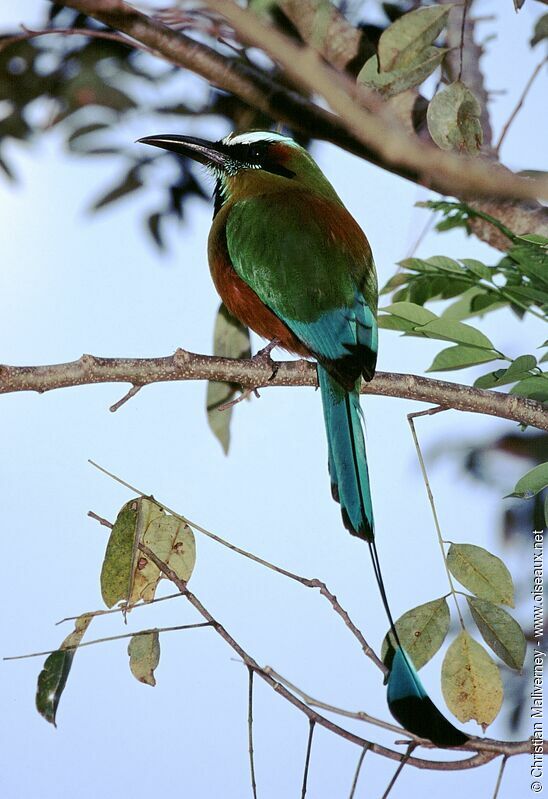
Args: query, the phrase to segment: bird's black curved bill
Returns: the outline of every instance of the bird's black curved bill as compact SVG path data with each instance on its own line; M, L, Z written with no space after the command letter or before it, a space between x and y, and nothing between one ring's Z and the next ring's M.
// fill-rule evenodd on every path
M214 165L221 167L226 165L227 157L221 148L222 145L202 139L193 137L182 136L171 134L164 134L139 138L137 142L153 146L176 153L180 155L189 157L199 162L209 166Z

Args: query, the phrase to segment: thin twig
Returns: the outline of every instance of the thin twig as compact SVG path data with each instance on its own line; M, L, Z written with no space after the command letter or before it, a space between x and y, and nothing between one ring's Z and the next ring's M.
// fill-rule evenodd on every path
M459 62L459 71L457 80L460 81L462 76L463 68L463 63L464 43L466 20L468 8L468 4L469 0L465 0L462 10L461 31L460 35Z
M548 55L537 65L524 88L519 100L503 128L499 139L496 145L495 150L496 155L498 156L503 142L512 124L520 110L537 76L540 72L542 68L548 61Z
M139 548L185 596L189 602L205 620L209 622L225 642L232 648L248 667L252 669L279 694L317 724L350 742L363 747L368 746L371 751L378 755L400 762L405 759L408 764L418 768L445 771L452 771L479 767L503 753L509 756L528 752L530 748L530 741L514 742L493 741L474 738L459 747L453 747L453 750L475 751L476 754L464 760L436 761L408 756L363 738L339 726L310 708L264 671L258 664L211 614L188 588L187 584L166 564L160 560L152 550L144 544L140 544ZM545 751L548 752L548 742L544 742Z
M88 511L87 516L99 522L103 526L112 529L114 525L108 520L98 515L92 511Z
M425 412L420 412L416 414L408 414L407 416L415 446L421 470L429 501L439 544L442 554L444 565L455 604L461 628L465 630L464 622L458 602L457 595L450 571L448 567L442 533L437 513L434 499L427 473L425 464L413 420L417 416L431 415L448 409L441 407Z
M382 799L387 799L390 793L401 773L404 767L408 761L412 752L416 745L415 743L411 742L408 746L407 752L406 753L400 762L384 793L383 794Z
M87 28L53 28L45 30L33 30L23 25L20 25L24 32L5 39L0 44L0 52L13 44L39 37L55 34L65 36L83 36L91 38L105 39L117 42L123 44L128 47L140 50L149 54L154 54L150 48L143 44L122 34L112 31Z
M150 634L152 632L162 633L187 629L212 626L208 620L207 622L190 624L168 627L147 629L131 633L123 634L96 639L71 646L70 645L63 647L63 651L68 651L80 649L88 646L121 639ZM52 654L59 650L57 649L16 656L3 657L3 660L8 661L26 659L43 656Z
M121 606L105 610L99 610L87 612L70 617L66 617L56 622L55 627L69 621L74 621L83 615L93 617L123 612L125 610L125 606ZM179 592L161 597L155 597L154 599L146 601L142 601L131 606L130 610L142 608L154 604L182 596L183 595Z
M354 799L354 797L359 777L362 765L366 754L367 754L369 747L365 746L362 750L359 757L352 784L351 789L349 796L349 799Z
M259 665L232 637L228 632L206 609L188 587L169 566L159 559L154 552L144 544L140 544L139 548L178 589L181 593L237 654L242 661L265 681L279 694L303 713L311 720L343 738L362 747L367 747L376 754L400 762L403 756L398 752L367 740L335 724L309 707ZM465 745L453 748L465 751L476 751L475 755L464 760L456 761L431 761L409 756L408 763L418 768L451 771L478 767L502 754L508 757L528 752L530 747L529 741L510 742L487 739L471 738ZM99 522L111 527L110 523L93 513ZM544 741L544 751L548 752L548 742ZM128 484L112 476L127 487ZM431 743L421 745L432 747Z
M307 790L307 785L309 768L311 753L314 729L315 727L315 720L310 718L309 723L309 733L308 737L306 754L301 795L301 799L305 799L306 794Z
M143 387L142 385L133 385L127 393L119 400L111 406L110 406L109 410L114 413L115 412L137 394Z
M402 727L370 715L364 711L350 711L314 698L281 675L271 667L267 665L263 669L265 673L269 674L278 682L284 685L303 700L307 705L331 712L344 717L359 720L391 731L401 736L406 736L411 738L418 743L428 744L429 742L407 731Z
M432 227L434 223L436 218L436 214L432 213L428 218L425 224L409 250L405 257L407 259L412 258L415 254L417 250ZM401 268L401 264L398 268L400 270Z
M251 781L252 791L254 799L257 799L257 791L254 760L253 731L253 685L254 671L252 668L248 667L248 742Z
M295 581L306 587L319 589L320 594L325 597L335 611L358 641L365 655L372 660L385 675L388 669L368 643L359 629L352 621L347 612L340 604L336 597L323 582L316 578L305 578L278 566L234 545L172 509L156 498L140 490L93 461L89 459L89 463L100 471L138 495L149 499L162 509L200 533L232 551L275 572Z
M492 799L497 799L502 782L503 776L507 761L507 756L503 756L501 762L494 791Z

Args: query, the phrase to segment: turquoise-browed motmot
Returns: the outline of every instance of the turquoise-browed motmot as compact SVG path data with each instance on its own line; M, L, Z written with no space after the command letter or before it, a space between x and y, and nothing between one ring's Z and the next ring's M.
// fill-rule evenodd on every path
M388 704L393 715L410 731L445 747L463 744L468 737L453 726L431 702L410 660L400 644L386 597L375 542L371 496L359 397L360 381L372 379L377 361L377 279L368 240L308 152L291 139L280 134L260 131L228 136L217 143L185 136L167 135L145 137L141 142L193 158L208 167L216 178L214 219L209 237L208 254L213 281L227 309L245 325L289 351L316 360L328 443L328 464L333 496L340 503L345 528L369 544L373 568L394 639L388 682Z

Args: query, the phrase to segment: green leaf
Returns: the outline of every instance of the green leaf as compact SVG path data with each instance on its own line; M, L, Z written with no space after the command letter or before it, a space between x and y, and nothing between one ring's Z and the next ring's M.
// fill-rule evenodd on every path
M474 387L486 390L491 388L498 387L512 381L508 381L504 380L507 370L503 368L485 374L481 376L474 381Z
M232 316L226 307L221 302L216 318L214 330L214 354L219 357L240 358L249 358L251 354L250 334L248 329ZM219 441L225 453L228 453L230 438L230 424L232 413L232 407L221 411L218 408L230 401L236 393L237 385L225 382L208 381L206 404L208 423L212 431Z
M142 543L152 550L161 561L170 566L183 581L189 581L195 562L195 543L193 533L185 523L173 516L167 514L154 502L146 498L139 498L126 504L119 514L110 536L101 573L101 588L103 599L109 608L121 600L131 605L141 600L146 602L153 599L158 584L163 575L153 562L137 549L138 543Z
M520 380L527 379L530 375L530 370L536 367L537 362L535 357L531 355L526 355L517 357L508 368L496 370L480 377L474 383L475 387L483 389L497 388Z
M487 281L491 281L492 275L492 270L487 266L481 262L475 259L467 259L460 259L462 263L466 268L467 270L471 272L476 276Z
M514 608L514 588L512 578L507 568L501 559L481 547L470 544L451 544L447 556L447 565L451 573L463 586L482 599L489 600L498 604L504 604Z
M157 628L149 631L140 633L131 637L128 647L129 663L130 669L133 675L138 681L155 687L156 683L154 672L159 663L160 657L160 648L159 633Z
M488 312L505 305L504 301L501 302L499 297L482 288L476 287L466 289L457 301L445 308L441 315L442 319L450 319L458 321L476 316L482 316Z
M532 288L528 285L513 286L508 284L503 287L504 294L512 301L514 300L521 301L525 300L531 301L527 304L533 303L542 306L548 302L548 292Z
M72 664L74 653L58 650L48 656L40 673L38 679L36 698L36 707L39 713L50 723L56 726L56 715L60 699L65 687Z
M421 328L421 332L430 337L444 340L448 340L484 349L492 350L494 347L488 337L472 326L456 321L439 318L425 325Z
M445 256L433 256L427 259L428 264L445 271L462 274L464 270L457 261Z
M504 306L508 303L505 299L501 299L500 295L493 291L488 291L479 294L471 299L471 310L474 315L481 315L487 311L491 311Z
M133 548L138 515L139 500L131 500L120 511L111 532L102 566L100 579L102 598L108 608L113 607L118 601L127 600L131 573Z
M406 612L397 620L395 624L399 640L418 671L434 656L441 646L448 632L450 623L450 614L446 599L443 597L438 599L422 604ZM393 645L393 635L389 632L384 638L381 650L381 659L385 659L389 646L389 635Z
M516 244L508 251L508 255L518 266L519 270L537 284L537 289L542 289L548 287L548 252L545 247L526 242L522 244Z
M408 282L411 277L403 272L398 272L389 279L380 291L381 295L385 294L390 293Z
M484 648L470 637L466 631L462 631L448 649L442 665L442 690L446 703L453 714L462 722L474 720L485 729L497 716L501 708L503 697L503 689L499 669Z
M548 38L548 14L543 14L537 21L535 25L533 36L530 41L531 48L535 46L540 42L547 38Z
M524 373L533 369L538 365L535 356L527 354L517 357L506 371L506 376L509 377L520 376Z
M409 270L420 272L430 273L431 274L436 272L436 269L427 261L422 259L414 258L408 258L403 260L397 263L402 267Z
M395 316L388 315L380 315L377 320L379 328L404 332L413 331L415 324L409 321Z
M393 71L379 71L377 55L371 56L357 76L357 82L379 91L386 98L393 97L421 84L432 72L439 67L447 51L446 48L427 47L421 54L420 58L414 63Z
M536 495L546 487L548 486L548 463L543 463L538 465L526 473L516 484L512 493L508 496L528 499Z
M494 353L469 346L460 345L452 347L446 348L436 355L432 364L426 371L428 372L437 371L450 371L465 368L487 362L496 360L500 357Z
M228 454L230 443L230 424L232 416L232 407L220 409L234 398L236 391L236 387L229 383L213 381L209 381L207 389L206 408L207 412L208 424L211 430L220 443L225 454Z
M61 697L69 675L76 650L92 620L93 616L84 613L76 619L74 631L67 636L58 650L48 656L38 677L36 697L36 707L39 713L49 722L56 726L56 715Z
M441 149L463 151L473 154L477 153L481 147L483 136L480 119L481 105L472 92L461 81L456 81L435 95L429 104L427 111L427 120L428 128L433 140Z
M467 602L473 618L483 638L488 645L509 667L518 671L522 669L526 650L526 639L520 626L510 614L490 601L467 596Z
M432 44L441 32L446 23L452 4L436 5L415 10L403 15L388 27L381 35L378 45L378 58L381 71L386 72L406 67L416 62L425 48Z
M438 318L435 314L419 305L408 302L397 302L380 309L402 319L408 320L416 325L423 325Z
M535 400L539 402L544 402L548 401L548 375L542 374L542 375L527 377L519 382L511 388L510 393L515 395L522 396Z
M517 239L532 243L539 246L544 248L548 248L548 237L544 236L540 234L526 234L522 235L516 236ZM546 175L546 172L541 172L540 175Z

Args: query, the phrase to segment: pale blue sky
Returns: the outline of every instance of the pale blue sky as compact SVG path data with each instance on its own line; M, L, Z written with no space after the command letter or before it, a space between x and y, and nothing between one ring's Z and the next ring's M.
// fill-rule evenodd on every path
M208 429L204 410L205 384L196 382L150 386L114 415L107 408L124 394L125 386L107 385L1 397L4 569L3 656L56 647L70 628L52 626L61 617L101 607L98 579L106 539L105 530L85 517L89 509L112 519L130 494L88 466L89 457L239 546L301 574L323 578L377 649L386 627L364 545L346 534L329 490L320 397L310 389L273 389L234 409L232 451L227 459ZM148 356L171 354L177 346L209 353L217 299L208 273L205 250L212 208L199 201L189 202L185 224L169 233L170 251L162 259L141 231L144 211L154 208L153 187L97 216L84 213L88 203L119 174L116 158L88 161L65 155L55 131L30 148L9 143L8 152L21 179L17 185L0 184L2 271L0 277L1 363L30 364L69 361L88 351L97 355ZM162 655L154 690L136 683L128 671L125 641L87 648L77 655L54 730L34 710L34 689L42 659L2 664L2 743L0 773L6 799L131 796L136 799L175 792L195 798L249 796L246 716L247 673L221 639L208 629L162 636ZM190 588L252 655L322 700L389 718L379 674L323 599L197 536L198 560ZM394 614L447 592L446 579L405 416L423 405L378 397L364 399L379 548ZM426 213L412 206L427 193L328 145L316 144L312 152L372 242L382 285L406 253L426 220ZM254 716L257 780L260 799L299 796L308 722L257 678ZM510 0L483 0L477 8L501 16L486 60L490 89L509 89L492 107L495 130L499 131L541 53L527 47L533 20L544 8L530 0L516 17ZM501 550L494 521L502 503L498 495L463 478L455 458L446 457L431 474L445 537ZM347 797L359 750L317 728L312 755L308 795L313 799ZM505 144L503 156L512 167L546 169L546 78L540 77ZM491 795L499 764L449 775L405 769L393 798L442 791L446 797ZM510 423L452 412L417 422L424 448L473 440L515 429ZM381 332L380 370L422 372L441 346ZM540 323L523 327L509 313L490 316L483 327L500 349L516 356L542 342ZM430 232L417 254L498 259L496 251L455 231L442 237ZM128 630L199 621L182 599L132 613ZM357 796L381 796L395 765L368 754ZM516 797L527 783L527 758L511 760L500 798ZM0 19L34 24L46 3L27 0L0 12ZM439 654L422 672L425 684L442 709ZM111 616L93 623L88 638L125 632L119 619ZM160 132L157 121L136 117L127 140ZM356 723L347 726L390 745L394 736ZM495 738L507 734L498 720L489 731ZM474 370L454 377L473 380Z

